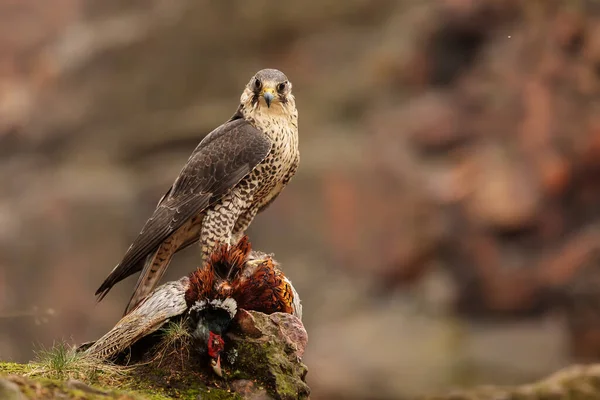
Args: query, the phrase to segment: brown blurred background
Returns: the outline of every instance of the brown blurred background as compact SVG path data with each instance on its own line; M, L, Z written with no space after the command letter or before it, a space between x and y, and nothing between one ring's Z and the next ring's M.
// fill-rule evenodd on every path
M458 385L523 382L535 379L570 363L600 359L600 2L591 0L349 0L339 1L57 0L0 0L0 360L27 361L35 348L63 338L77 342L95 339L117 322L136 278L118 285L102 303L95 304L94 291L123 254L199 140L234 113L243 86L259 68L280 68L292 80L300 114L301 166L295 179L268 211L259 216L248 231L255 248L274 253L303 298L309 344L305 358L314 399L390 398ZM178 278L196 266L198 251L195 246L176 257L166 279Z

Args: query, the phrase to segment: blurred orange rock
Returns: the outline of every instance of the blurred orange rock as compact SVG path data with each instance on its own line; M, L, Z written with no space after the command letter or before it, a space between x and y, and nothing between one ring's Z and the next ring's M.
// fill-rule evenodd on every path
M475 173L473 186L474 190L469 200L469 208L471 216L481 223L491 227L506 230L519 229L533 224L537 217L541 200L539 185L524 164L509 156L507 150L496 147L488 147L481 150L477 156L477 169Z

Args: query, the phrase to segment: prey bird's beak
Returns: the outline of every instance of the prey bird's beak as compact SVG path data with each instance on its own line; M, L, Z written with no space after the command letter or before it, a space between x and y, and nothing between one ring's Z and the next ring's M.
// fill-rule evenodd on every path
M271 104L271 103L275 97L276 94L274 89L272 88L265 88L262 93L263 96L268 107L269 109Z
M211 362L211 366L214 372L220 377L222 377L222 371L220 361L220 353L215 361L215 359L212 359Z

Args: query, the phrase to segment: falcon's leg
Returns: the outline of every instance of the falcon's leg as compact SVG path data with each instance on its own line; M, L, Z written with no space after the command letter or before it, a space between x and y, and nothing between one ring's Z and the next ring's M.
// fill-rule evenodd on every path
M234 227L232 235L231 243L234 244L238 243L253 220L256 215L258 211L258 207L252 207L252 208L243 213L237 220Z
M202 251L203 261L208 260L217 243L231 245L232 234L237 220L248 208L235 192L225 196L222 201L206 211L206 214L203 220L200 236L200 240Z

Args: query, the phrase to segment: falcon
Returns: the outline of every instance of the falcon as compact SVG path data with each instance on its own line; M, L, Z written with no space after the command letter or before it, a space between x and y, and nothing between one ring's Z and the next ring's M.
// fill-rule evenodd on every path
M243 91L238 109L228 121L211 132L196 147L173 184L159 202L155 210L125 254L121 262L115 267L96 292L100 302L115 284L136 272L141 271L132 295L125 310L125 314L131 311L141 300L157 286L175 253L196 242L200 242L203 260L207 260L217 243L226 244L236 243L243 235L255 216L273 202L294 175L299 163L298 136L298 115L292 90L292 85L284 73L275 69L264 69L257 72L250 80Z
M291 282L282 272L273 258L265 253L251 250L251 245L245 234L235 246L219 245L203 267L176 281L165 283L157 288L140 302L138 306L120 320L113 329L93 343L86 343L80 347L86 354L100 361L111 360L141 339L154 333L170 320L186 318L187 327L199 345L194 347L200 348L209 356L211 365L216 374L221 375L221 354L224 349L224 341L223 337L237 313L238 309L252 310L269 314L277 312L288 313L302 319L302 306L298 295Z

